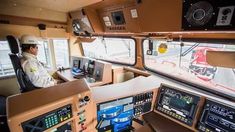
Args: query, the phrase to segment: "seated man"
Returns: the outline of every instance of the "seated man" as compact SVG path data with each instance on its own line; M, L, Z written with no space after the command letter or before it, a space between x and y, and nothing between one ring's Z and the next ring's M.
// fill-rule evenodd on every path
M27 75L34 86L39 87L47 87L52 86L56 84L56 82L52 77L47 71L39 60L37 60L38 48L37 44L38 45L39 44L36 38L36 37L28 35L23 35L20 40L21 44L22 55L23 57L21 61L21 64L24 71Z

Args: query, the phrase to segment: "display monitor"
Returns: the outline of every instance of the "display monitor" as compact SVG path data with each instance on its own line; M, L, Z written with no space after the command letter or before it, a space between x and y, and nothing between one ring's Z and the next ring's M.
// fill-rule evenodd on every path
M201 115L200 120L198 123L197 128L199 131L214 132L234 132L235 130L235 106L231 106L217 101L210 100L206 100L206 102L204 106L204 108Z
M160 88L158 97L156 103L156 107L155 109L160 112L177 120L181 122L190 126L192 126L198 106L198 104L200 100L200 96L195 95L187 93L181 90L166 85L162 85Z
M76 68L80 69L80 60L73 60L73 67Z
M115 11L117 12L112 12L111 15L112 15L112 19L115 25L121 25L125 24L125 20L124 16L123 11Z
M88 75L91 76L94 74L95 66L95 61L91 60L89 60L87 70Z

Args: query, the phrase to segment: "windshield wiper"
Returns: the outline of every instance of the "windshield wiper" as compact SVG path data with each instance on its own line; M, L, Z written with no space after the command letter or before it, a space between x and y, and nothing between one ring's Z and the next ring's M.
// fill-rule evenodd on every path
M188 48L187 50L180 54L180 56L184 56L191 52L191 51L197 47L198 47L199 43L195 43L195 44ZM182 45L182 47L183 47L183 46Z
M199 43L196 43L190 47L185 51L182 53L182 49L184 45L182 42L180 45L180 52L179 63L179 67L181 67L181 61L182 57L188 54L189 53L199 45Z

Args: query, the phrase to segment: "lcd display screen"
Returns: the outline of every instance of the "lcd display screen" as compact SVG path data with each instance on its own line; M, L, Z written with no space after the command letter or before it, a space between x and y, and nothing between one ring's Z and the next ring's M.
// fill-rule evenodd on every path
M235 131L235 109L231 106L226 106L221 103L218 103L218 101L206 100L206 104L205 105L201 116L200 121L198 124L198 129L201 131L211 131L226 132L230 132Z
M162 86L160 89L160 95L157 102L156 109L157 110L174 118L180 121L189 125L192 125L193 120L197 109L197 105L200 99L200 97L186 93L177 89L171 88L167 86Z

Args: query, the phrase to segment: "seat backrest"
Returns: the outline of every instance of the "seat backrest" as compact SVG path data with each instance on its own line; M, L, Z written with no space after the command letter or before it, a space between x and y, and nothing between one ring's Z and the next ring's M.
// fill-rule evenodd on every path
M16 54L20 53L19 52L19 46L18 39L17 39L13 36L11 35L10 35L6 36L11 52L11 53Z
M14 70L18 81L18 83L20 87L20 91L23 92L31 91L35 89L38 89L38 87L35 87L31 82L28 77L23 70L22 66L21 65L20 59L19 48L18 40L13 36L10 35L6 37L8 41L10 49L12 53L9 54Z
M31 91L32 90L37 89L31 82L28 77L24 72L21 65L20 60L20 58L15 54L9 54L10 58L14 68L14 72L15 71L19 86L20 86L20 91L23 92Z

